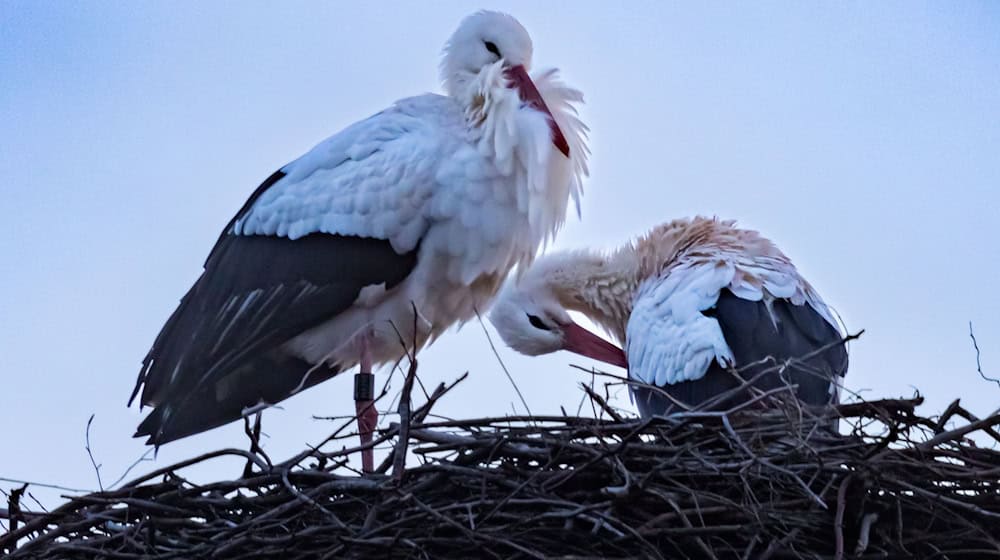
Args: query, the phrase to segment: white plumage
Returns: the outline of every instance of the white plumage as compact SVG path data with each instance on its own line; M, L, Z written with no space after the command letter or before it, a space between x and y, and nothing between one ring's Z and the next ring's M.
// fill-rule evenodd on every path
M777 359L796 358L841 339L841 328L830 309L780 250L756 232L735 227L733 222L702 218L670 221L610 254L580 251L546 255L505 288L490 317L505 341L515 349L533 355L567 349L618 365L627 365L632 380L700 397L714 390L709 384L729 385L729 378L705 379L704 387L691 383L733 367L744 366L769 355ZM608 331L624 348L624 354L615 355L593 338L582 335L565 310L579 311ZM821 356L825 397L837 388L833 377L846 373L846 351L833 347ZM805 399L823 400L812 391Z
M578 202L587 168L586 128L574 111L583 96L560 82L554 69L529 77L532 49L527 31L509 15L482 11L464 20L448 43L440 69L447 95L428 94L401 100L388 109L344 129L275 173L255 192L222 233L202 275L165 326L146 359L132 398L142 389L141 403L157 407L137 430L156 445L232 421L247 411L274 403L354 365L369 366L399 360L414 339L418 348L488 306L511 267L530 265L539 247L554 236L564 221L569 198ZM414 333L414 308L419 316Z
M469 128L460 105L451 97L431 95L410 98L320 144L313 151L286 167L291 178L302 173L300 182L276 183L235 226L241 234L286 235L292 239L315 232L387 239L398 254L419 248L416 269L391 293L369 292L365 301L288 342L288 349L309 362L354 366L359 356L356 344L344 343L366 327L371 329L371 348L375 364L397 360L400 354L399 337L414 339L411 301L421 314L416 337L419 347L451 326L474 317L476 309L486 309L511 267L530 265L540 245L554 237L564 220L568 198L580 194L586 167L585 128L572 112L572 102L581 101L580 93L557 82L555 72L546 72L535 82L570 143L570 159L553 148L546 114L533 110L521 110L516 92L503 86L508 113L487 113L485 122L506 133L490 139L487 127ZM369 144L347 141L350 137L387 139ZM351 164L329 167L329 162L348 160ZM311 156L318 150L324 157Z
M642 382L662 386L699 378L705 374L712 360L717 360L720 365L731 366L734 360L717 320L704 315L700 312L715 305L727 271L732 276L732 266L702 266L680 268L661 281L657 277L643 282L634 297L632 312L627 323L625 345L631 377Z

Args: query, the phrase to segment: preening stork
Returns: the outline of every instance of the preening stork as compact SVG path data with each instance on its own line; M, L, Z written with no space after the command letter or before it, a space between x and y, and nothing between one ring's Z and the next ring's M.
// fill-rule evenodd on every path
M770 356L779 361L815 354L783 372L763 375L753 386L766 390L790 383L797 386L797 397L805 403L818 405L837 402L841 376L846 374L848 359L839 324L833 313L785 255L774 244L755 231L737 228L733 222L699 217L668 222L613 252L575 251L548 254L504 287L489 317L506 343L523 354L534 355L567 350L627 369L630 378L638 382L631 390L642 417L666 414L697 405L726 409L740 394L726 402L711 402L714 398L733 391L741 384L730 368L746 366L739 375L752 380L771 364L751 365ZM567 311L579 311L624 345L625 351L577 325Z
M554 70L529 75L533 45L527 32L512 16L481 11L464 19L445 47L440 71L446 95L427 94L400 100L386 110L346 128L266 178L227 225L207 258L202 274L164 326L145 359L132 398L154 408L135 433L156 446L231 422L280 401L360 364L356 387L362 442L369 442L376 418L372 402L371 367L399 360L489 305L512 266L529 266L541 245L554 236L563 223L570 197L578 204L586 168L585 128L573 107L583 99L579 92L562 84ZM365 468L371 470L371 451L364 455Z

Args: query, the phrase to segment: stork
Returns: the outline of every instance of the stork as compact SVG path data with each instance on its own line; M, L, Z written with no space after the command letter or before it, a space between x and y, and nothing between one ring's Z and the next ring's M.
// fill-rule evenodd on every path
M145 359L129 404L141 393L140 404L154 407L135 432L157 446L240 419L359 365L355 392L365 471L372 471L371 435L376 423L371 368L398 361L489 306L511 267L530 265L541 245L552 239L563 223L570 197L578 207L587 160L586 129L575 110L583 95L562 83L554 69L531 75L532 41L523 26L510 15L483 11L465 18L445 46L440 71L446 95L428 94L402 99L387 109L342 130L266 178L225 227L205 262L204 271L163 327Z
M505 342L520 353L535 355L567 350L628 369L632 393L642 417L666 414L701 405L719 409L732 404L739 395L717 400L742 385L730 368L741 368L742 379L754 380L754 387L765 390L789 383L795 386L798 399L808 404L820 405L837 402L840 378L846 374L848 362L839 324L833 313L785 255L774 244L755 231L738 228L734 222L700 217L670 221L612 252L574 251L548 254L504 287L489 317ZM573 321L568 311L578 311L608 332L625 350L584 329ZM780 361L806 357L780 372L765 373L767 357Z

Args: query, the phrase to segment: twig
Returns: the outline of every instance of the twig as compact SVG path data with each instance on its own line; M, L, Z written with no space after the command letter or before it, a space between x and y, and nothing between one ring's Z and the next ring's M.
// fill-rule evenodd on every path
M80 493L90 493L95 491L91 489L87 489L68 487L54 484L18 479L4 477L0 477L0 482L7 482L17 484L27 484L38 487L69 492Z
M12 515L17 515L21 519L29 520L43 517L49 512L45 511L26 511L21 509L15 514L13 514L9 508L0 508L0 519L6 519L10 520ZM11 528L10 531L12 531L16 528Z
M854 475L849 473L840 484L837 495L837 505L834 523L835 547L835 560L843 560L844 554L844 543L843 528L844 516L846 505L846 494Z
M103 492L104 490L103 484L101 479L100 468L101 465L97 464L91 449L90 440L90 430L93 419L94 421L95 414L92 413L87 422L85 433L85 448L96 475L100 491Z
M411 362L403 387L398 409L400 419L399 432L396 448L394 449L393 478L398 483L402 482L405 469L406 457L409 441L409 436L411 417L411 394L417 369L417 361L414 357Z
M261 457L269 467L273 464L268 455L264 452L259 443L262 429L262 411L259 411L254 414L255 419L252 428L249 420L249 416L244 416L244 432L250 442L250 453ZM253 474L253 461L248 460L245 465L243 473L243 478L250 478Z
M20 504L20 500L28 488L28 484L24 484L20 488L12 490L8 498L8 505L9 513L7 517L10 525L9 533L14 533L18 527L18 523L21 519L22 515Z
M430 414L432 408L440 399L457 385L468 377L468 372L465 372L459 377L447 386L442 382L430 396L427 401L412 414L411 423L422 423L426 417ZM396 451L395 446L380 466L374 470L377 473L384 474L394 463L394 459Z
M513 378L503 361L481 317L477 306L475 310L478 321L486 337L490 347L502 370L508 379L525 409L526 413L530 416L532 414L527 402Z
M141 456L128 467L126 469L108 488L113 488L123 481L133 469L143 462L152 461L148 456L155 451L155 447L148 447Z
M976 354L976 363L977 371L984 380L995 383L1000 388L1000 379L990 377L984 374L981 367L980 354L980 350L975 335L974 335L972 322L970 320L969 325L969 335L972 341Z
M618 422L624 422L624 420L604 399L585 383L581 383L580 385L584 391L590 398L595 403L615 421Z
M862 520L858 540L854 553L855 556L860 556L867 550L870 539L870 530L872 525L878 520L879 514L875 512L864 514Z

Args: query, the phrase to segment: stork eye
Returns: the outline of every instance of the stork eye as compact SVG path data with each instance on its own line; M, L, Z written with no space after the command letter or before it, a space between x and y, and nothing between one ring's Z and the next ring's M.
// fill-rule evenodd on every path
M530 324L534 327L539 329L549 331L553 329L544 323L538 316L534 315L528 314L528 319Z
M496 44L490 41L484 41L485 48L490 52L497 56L498 58L502 58L500 52Z

